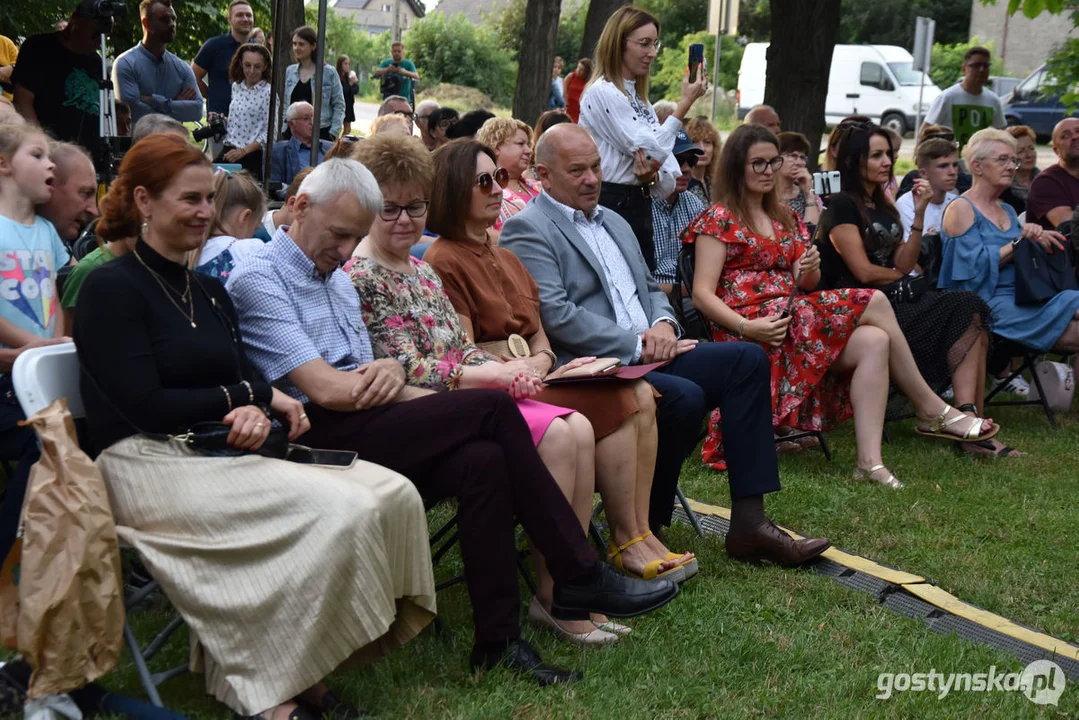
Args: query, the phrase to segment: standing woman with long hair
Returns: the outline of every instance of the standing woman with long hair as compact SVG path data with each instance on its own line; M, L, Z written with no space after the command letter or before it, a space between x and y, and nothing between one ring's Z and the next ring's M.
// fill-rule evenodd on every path
M316 68L315 64L317 45L317 36L315 30L307 25L296 29L292 37L292 50L296 63L288 66L286 71L284 96L286 100L282 105L282 112L294 102L306 101L314 106L313 81ZM336 69L332 65L324 64L323 69L321 103L318 135L321 139L333 142L341 133L345 117L345 103L341 80Z
M572 118L574 122L578 122L580 113L580 100L585 88L593 73L593 61L588 58L581 58L576 68L568 74L564 81L565 91L566 113Z
M344 102L344 123L342 132L343 136L351 134L351 126L355 119L355 96L358 90L358 79L356 73L351 68L349 55L341 54L336 61L336 69L341 82Z
M700 71L695 82L689 82L688 68L682 82L681 96L674 113L661 125L648 99L649 71L660 50L659 21L646 11L631 5L614 11L602 31L595 54L595 74L581 98L580 124L590 132L599 150L603 175L599 203L623 217L633 229L649 269L655 269L651 198L665 199L670 196L681 173L672 153L676 136L693 103L704 94L707 87L706 73Z
M261 180L263 173L263 150L266 144L272 73L270 52L262 45L248 43L238 48L230 64L229 75L232 85L227 130L221 155L217 158L217 162L238 163L256 179Z

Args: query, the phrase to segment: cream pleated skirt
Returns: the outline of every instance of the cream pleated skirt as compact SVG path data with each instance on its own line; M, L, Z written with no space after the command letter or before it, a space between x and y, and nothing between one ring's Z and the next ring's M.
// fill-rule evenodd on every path
M205 671L208 692L241 714L252 714L274 707L317 683L341 665L368 662L407 642L433 619L436 608L426 520L421 496L407 479L383 467L359 461L350 469L303 465L251 455L229 458L201 456L180 444L132 436L113 445L99 456L120 538L137 549L152 574L188 625L192 639L192 669Z

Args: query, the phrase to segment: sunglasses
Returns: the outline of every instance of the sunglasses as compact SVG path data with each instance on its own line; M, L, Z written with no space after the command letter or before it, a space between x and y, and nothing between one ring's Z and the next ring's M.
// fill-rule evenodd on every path
M446 119L439 121L438 126L439 128L444 130L452 127L457 124L457 119Z
M429 205L429 201L416 201L404 206L391 203L385 203L379 214L380 218L386 222L394 223L399 219L402 212L406 212L410 218L418 218L422 217L427 213Z
M699 156L695 153L689 153L684 155L676 156L676 160L678 161L680 167L687 164L689 168L693 168L699 163Z
M484 192L490 192L495 182L501 187L506 187L509 181L509 172L504 168L499 168L493 173L483 173L478 176L476 180L476 185Z

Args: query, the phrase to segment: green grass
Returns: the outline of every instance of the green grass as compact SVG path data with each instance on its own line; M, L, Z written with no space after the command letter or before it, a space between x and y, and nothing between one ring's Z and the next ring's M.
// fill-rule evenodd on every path
M876 700L878 672L899 672L1018 672L1023 665L1004 653L930 631L923 624L891 613L872 598L807 571L749 567L727 560L719 537L698 538L686 525L676 525L669 537L671 547L696 551L702 570L671 606L634 622L635 633L615 647L585 650L561 644L548 633L526 628L525 635L549 661L587 671L585 679L572 687L542 690L499 670L477 679L466 668L472 629L465 589L460 585L438 595L439 609L447 628L441 635L430 630L376 665L329 679L342 697L387 717L432 718L797 718L1058 718L1079 716L1079 688L1068 686L1058 706L1036 706L1018 694L957 692L941 700L929 693L898 693L890 700ZM1037 408L993 409L1006 443L1031 453L1023 459L990 460L959 457L948 443L918 438L907 423L889 426L894 444L885 448L885 460L908 487L899 492L849 479L855 459L853 436L849 425L829 435L835 456L830 464L816 450L780 459L785 490L769 498L768 511L779 522L804 534L826 534L844 549L926 577L963 600L1075 643L1079 626L1079 530L1076 416L1061 416L1062 429L1053 431ZM166 705L195 718L225 718L228 711L204 694L202 676L184 674L162 686ZM729 505L725 476L702 468L695 458L687 463L682 485L690 497L720 505ZM103 681L123 693L142 696L126 652L120 668ZM163 609L134 615L141 637L161 627L169 617ZM187 637L182 633L167 648L170 665L185 661ZM442 578L459 568L459 559L451 553L435 575Z

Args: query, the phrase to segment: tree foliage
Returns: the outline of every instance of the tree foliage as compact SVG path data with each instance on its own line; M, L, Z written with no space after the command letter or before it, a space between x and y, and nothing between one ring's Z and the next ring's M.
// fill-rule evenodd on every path
M699 33L707 30L708 2L702 0L697 2L682 0L636 0L635 5L652 13L660 22L660 39L665 46L673 47L683 41L684 37L690 34Z
M650 81L650 98L653 102L663 99L675 100L679 97L683 76L688 63L688 48L691 43L703 43L705 48L705 56L710 82L714 66L715 36L703 31L686 35L675 44L663 48L655 63L656 69ZM737 87L737 77L744 49L735 37L725 36L722 40L719 84L722 89L731 89Z
M172 0L177 16L177 36L168 49L185 60L191 60L206 39L227 32L227 2L211 2L196 0ZM73 0L3 0L0 15L0 33L19 42L31 35L53 31L56 22L69 16L77 3ZM138 9L139 0L123 0L126 10L125 14L117 16L114 28L108 37L108 49L113 56L137 44L143 38ZM251 0L256 25L265 28L270 26L271 7L270 0Z
M1074 111L1079 102L1079 39L1070 38L1060 46L1052 49L1054 54L1048 61L1050 80L1043 89L1047 95L1061 97L1063 102ZM1031 19L1046 11L1056 15L1067 14L1074 27L1079 28L1079 6L1072 0L1008 0L1008 14L1020 12L1026 17ZM996 4L996 0L981 0L985 5Z
M862 0L843 0L841 7L839 44L890 44L912 49L915 18L919 16L931 17L936 21L935 40L948 45L967 41L971 14L970 0L877 0L873 3ZM769 41L771 16L769 0L741 0L739 11L739 33L751 42Z
M476 27L462 13L448 19L441 13L432 13L416 21L407 32L404 40L410 57L417 66L421 76L431 85L441 82L474 87L502 105L512 102L517 72L516 64L498 44L498 39L487 26Z
M991 75L1004 75L1003 63L998 54L994 52L994 43L981 43L976 36L969 41L948 45L935 43L932 51L931 68L929 74L930 79L941 89L949 87L959 81L962 76L963 57L968 49L973 46L982 45L991 51Z
M483 25L489 28L497 40L499 47L506 51L514 62L519 61L520 50L526 38L525 12L528 0L512 0L496 11L482 13ZM563 2L559 23L555 54L564 59L567 73L575 64L579 56L588 2Z
M336 58L343 54L349 56L352 68L365 83L370 83L370 73L382 59L390 57L391 31L387 30L380 35L373 37L365 32L358 31L355 25L349 17L337 14L331 7L327 13L325 61L332 66L336 66ZM305 7L305 22L311 26L317 28L318 12L317 5L313 4ZM367 93L367 87L362 81L360 89L360 95ZM420 82L425 82L422 74Z

